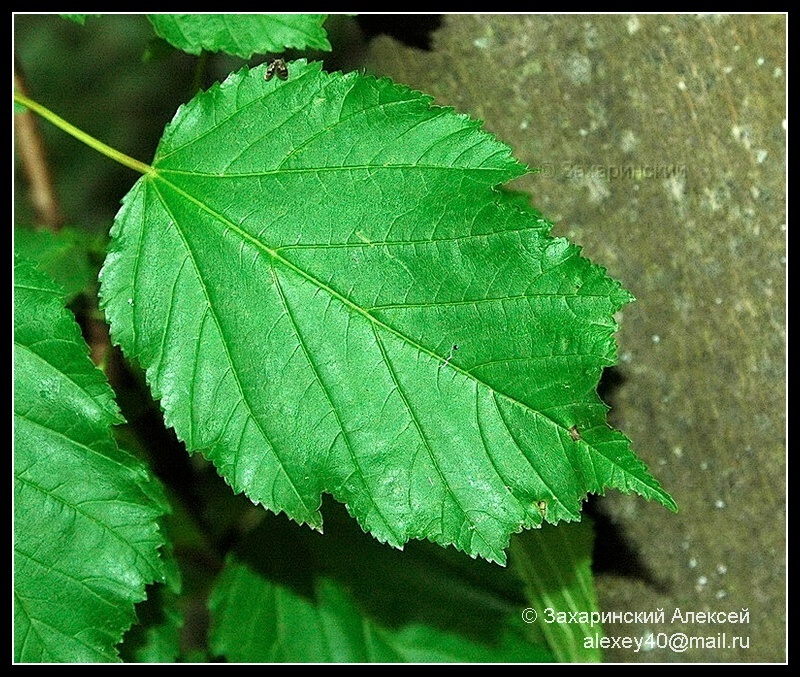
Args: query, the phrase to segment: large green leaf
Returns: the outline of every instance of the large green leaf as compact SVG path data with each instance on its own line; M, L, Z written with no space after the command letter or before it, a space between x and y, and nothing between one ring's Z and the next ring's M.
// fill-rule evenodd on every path
M254 54L281 52L288 48L331 50L323 25L327 15L323 14L153 14L148 17L158 35L177 48L193 54L199 54L204 50L215 52L221 51L248 59Z
M116 342L143 366L167 419L191 451L201 450L238 493L319 529L321 492L331 492L376 538L399 547L410 538L427 538L502 563L510 534L524 527L579 518L582 499L609 486L675 505L630 450L628 439L606 425L606 408L594 391L602 369L615 361L614 313L632 297L567 241L549 236L550 223L494 187L525 172L501 143L479 129L479 123L432 105L430 98L384 79L322 72L319 64L291 63L289 80L264 80L264 67L238 72L181 108L165 132L151 169L128 194L112 230L112 245L101 275L101 297Z
M244 662L527 662L551 660L547 649L526 643L521 637L508 633L498 646L486 646L468 638L427 625L418 624L389 629L377 623L355 605L340 584L328 579L316 580L313 599L307 598L287 586L271 581L232 556L226 564L209 602L212 618L210 642L212 652L233 661Z
M62 292L32 264L21 260L15 263L14 356L14 584L15 660L22 662L90 662L119 660L115 647L134 619L134 603L144 599L146 584L164 577L157 550L163 541L156 521L162 510L151 497L150 478L142 464L116 446L109 426L122 420L103 374L93 366L77 325L63 305Z
M362 627L392 650L392 660L441 660L444 655L455 661L555 660L543 637L533 642L520 614L527 602L513 567L504 568L425 542L410 542L403 553L381 545L360 529L340 504L325 501L326 531L323 535L268 514L237 545L212 593L210 638L214 653L239 661L274 660L334 660L337 655L343 660L377 660L375 653L367 655ZM341 642L316 631L323 617L341 628ZM349 602L336 605L324 591L334 589Z

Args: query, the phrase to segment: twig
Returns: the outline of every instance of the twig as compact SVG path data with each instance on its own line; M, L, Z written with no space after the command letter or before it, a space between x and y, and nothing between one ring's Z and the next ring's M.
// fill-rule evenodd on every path
M29 184L31 202L41 225L55 232L60 230L64 222L64 218L54 192L51 174L47 160L44 146L35 116L29 110L15 115L14 122L16 152L19 156ZM14 79L15 89L19 92L25 94L25 87L21 77L15 72Z

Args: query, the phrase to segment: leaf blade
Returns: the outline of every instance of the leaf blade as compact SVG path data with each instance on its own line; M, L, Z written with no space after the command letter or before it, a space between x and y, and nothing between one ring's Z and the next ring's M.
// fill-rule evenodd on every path
M524 581L528 602L537 614L536 624L559 662L601 662L603 657L600 647L586 647L585 642L586 637L603 636L602 625L594 620L601 617L591 569L594 533L591 521L580 522L556 529L548 525L539 530L515 536L510 547L513 568ZM552 619L545 615L548 610L554 614ZM568 618L570 622L562 622L563 618Z
M215 52L222 51L248 60L252 55L273 52L282 52L288 48L304 49L309 48L329 51L331 47L322 25L328 15L322 14L153 14L148 17L157 34L175 47L197 56L204 50Z
M494 185L525 173L506 148L464 117L431 105L430 98L384 80L321 72L319 65L293 62L287 82L263 82L262 68L239 72L182 108L163 136L149 175L127 196L112 233L114 244L102 274L102 296L116 342L144 365L167 418L191 450L203 450L234 489L278 512L320 528L320 493L331 492L378 539L399 547L410 538L427 538L500 563L511 532L542 523L541 500L548 500L547 520L576 520L585 494L620 484L671 501L631 452L624 437L608 428L595 387L603 367L615 362L613 314L632 297L564 240L549 237L550 223L495 191ZM577 424L586 435L577 442L569 433ZM139 261L148 261L149 273L140 273Z
M21 662L90 662L119 660L115 647L134 618L133 604L144 598L144 584L163 577L157 549L163 543L155 520L162 512L146 495L143 486L151 480L143 465L116 447L109 426L122 420L103 374L92 365L76 324L64 307L59 288L31 264L18 258L15 262L15 416L14 420L15 636L15 659Z
M498 644L489 646L465 636L422 623L407 624L399 628L386 628L355 604L343 585L331 579L320 577L315 582L311 599L286 586L271 580L232 556L226 563L209 599L212 622L210 644L213 654L238 662L305 662L362 663L413 662L422 663L445 662L522 662L549 661L550 655L542 647L528 644L510 631L504 631ZM243 627L241 617L250 619Z

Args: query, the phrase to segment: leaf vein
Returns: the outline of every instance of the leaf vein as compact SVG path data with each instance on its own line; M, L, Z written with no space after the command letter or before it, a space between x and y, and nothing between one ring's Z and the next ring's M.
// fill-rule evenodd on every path
M286 298L275 270L271 267L270 271L279 294L280 299L306 361L310 366L328 404L335 417L337 425L341 433L353 465L357 469L359 478L365 488L369 487L359 461L338 410L332 400L328 387L325 383L319 370L308 349ZM386 527L390 532L395 540L393 545L400 545L403 541L395 531L383 513L372 492L368 490L368 494L378 514Z
M497 393L492 390L492 398L499 417L511 440L525 459L531 469L537 476L543 485L546 487L553 499L561 505L567 513L574 514L574 511L568 508L562 501L558 494L545 480L534 465L530 460L518 441L501 410L497 401Z
M374 326L370 325L381 353L389 375L397 389L398 393L420 439L424 445L443 486L454 500L465 520L490 550L495 551L487 539L464 507L458 494L451 486L443 471L417 416L401 386L384 345ZM441 523L443 529L445 524L444 514L445 504L443 500L440 505Z
M127 547L136 555L137 559L143 561L147 568L155 578L158 578L148 560L148 554L140 551L139 544L129 541L111 526L79 508L80 503L71 503L36 483L16 473L15 480L37 491L41 494L81 515L90 522L95 524L105 532L110 533L113 538ZM57 435L70 443L70 446L75 446L102 456L103 455L82 444L66 437L61 433L29 419L30 423L42 429Z
M210 295L195 256L184 233L180 228L178 219L171 214L167 202L155 186L165 210L171 215L176 230L183 242L187 255L191 260L198 283L201 287L206 300L206 304L217 330L226 360L231 369L235 384L241 395L248 413L248 418L254 422L262 438L270 448L279 463L282 472L306 511L310 514L314 514L317 509L310 509L295 483L293 478L289 475L284 461L271 438L256 416L247 396L247 392L243 386L234 367L235 362L232 358L220 321L214 310ZM231 223L232 229L241 233L239 229Z

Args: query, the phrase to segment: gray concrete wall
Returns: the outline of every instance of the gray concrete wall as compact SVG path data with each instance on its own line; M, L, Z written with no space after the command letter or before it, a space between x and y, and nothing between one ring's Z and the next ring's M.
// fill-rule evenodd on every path
M372 41L368 56L369 68L435 96L437 102L486 121L486 127L513 148L517 159L545 170L515 183L556 224L554 233L567 235L638 297L621 315L619 383L611 393L611 421L633 440L635 450L680 505L678 516L637 497L610 493L600 504L642 563L647 576L603 574L597 580L603 610L665 611L664 625L621 624L604 628L609 637L680 631L701 637L746 636L750 648L632 651L613 649L606 656L613 661L785 661L786 340L786 18L782 16L606 15L585 16L447 15L430 52L407 48L384 36ZM727 625L671 622L676 607L684 612L749 610L749 624Z

